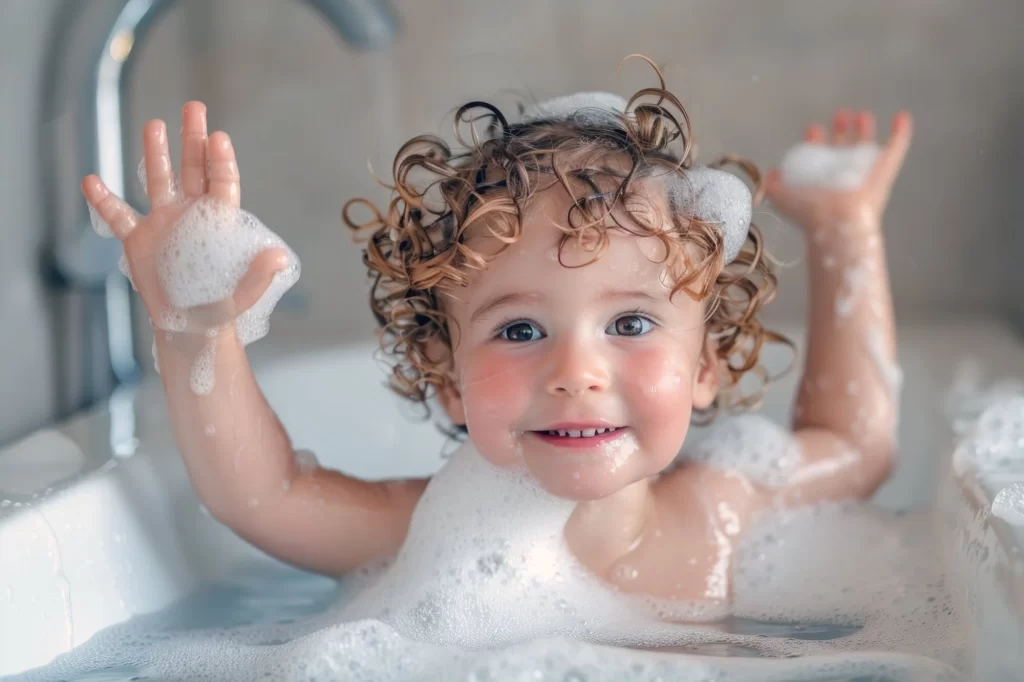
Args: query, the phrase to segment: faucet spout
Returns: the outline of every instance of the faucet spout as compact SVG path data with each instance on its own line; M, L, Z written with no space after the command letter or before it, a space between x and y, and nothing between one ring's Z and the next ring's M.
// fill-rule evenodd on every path
M129 282L117 271L121 250L116 240L99 238L93 231L77 183L87 173L97 173L114 193L126 198L126 169L132 166L125 158L126 104L135 57L149 30L176 0L64 0L53 35L43 99L41 141L45 155L42 182L49 231L46 262L55 308L68 307L60 298L84 301L80 334L72 327L58 334L57 368L77 366L84 375L78 390L70 371L59 370L58 403L64 414L88 405L110 394L117 385L134 383L142 376L134 341L134 316ZM389 44L399 30L397 15L387 0L302 0L331 26L344 42L358 49L378 48ZM57 325L67 327L71 313L56 313ZM67 357L78 352L77 360Z

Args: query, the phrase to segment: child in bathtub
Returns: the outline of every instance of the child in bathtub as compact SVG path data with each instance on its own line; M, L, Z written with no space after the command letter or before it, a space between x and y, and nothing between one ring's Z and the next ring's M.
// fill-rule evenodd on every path
M895 351L893 319L882 235L882 216L912 136L909 114L895 116L890 136L860 180L833 187L809 186L773 170L761 182L755 167L732 156L723 160L749 172L756 186L753 196L735 174L694 165L690 122L681 104L662 84L625 101L604 94L576 95L533 106L512 124L494 107L478 101L459 110L458 121L477 121L465 152L456 154L434 137L415 138L401 149L394 165L396 196L383 212L361 199L345 207L344 220L367 238L364 260L374 279L371 303L385 349L397 361L391 383L402 395L420 403L436 400L475 454L498 468L523 470L550 494L577 503L564 528L565 544L588 571L623 590L672 599L729 599L728 558L745 525L761 509L871 496L891 470L897 398L889 372ZM187 330L155 334L155 349L177 442L198 495L213 516L263 551L303 569L336 576L396 554L429 480L364 481L302 462L254 378L232 321L255 304L290 260L284 249L259 252L231 298L190 310ZM757 317L775 295L775 280L760 232L750 223L751 209L763 196L805 232L810 280L809 332L791 439L763 424L745 437L781 451L772 462L678 457L693 420L756 404L757 392L741 392L741 378L764 375L758 358L765 343L785 340L764 328ZM164 122L152 120L143 128L150 215L140 217L93 175L83 181L84 195L123 243L131 275L153 321L161 320L168 306L156 265L159 244L188 204L204 196L239 207L240 179L230 138L222 131L208 136L204 104L190 101L183 110L180 192L176 189ZM808 151L855 147L876 138L873 114L841 110L830 128L814 124L807 129ZM193 364L208 345L215 345L214 388L201 396L189 385ZM719 447L750 447L742 435L719 440ZM359 224L353 216L360 203L372 218Z

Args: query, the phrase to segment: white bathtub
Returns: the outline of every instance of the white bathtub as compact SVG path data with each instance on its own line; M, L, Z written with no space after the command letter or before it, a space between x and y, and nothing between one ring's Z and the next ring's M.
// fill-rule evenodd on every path
M0 676L42 665L103 629L137 614L158 610L208 582L227 576L241 561L252 561L259 554L204 514L191 489L169 433L159 386L146 384L136 395L115 398L110 405L35 434L0 451ZM323 464L371 478L430 473L440 465L444 439L431 424L414 421L413 413L382 387L384 374L372 360L371 345L274 352L271 345L257 350L253 358L262 387L298 446L314 450ZM992 320L907 324L900 330L900 360L905 372L899 468L877 496L877 504L890 508L909 508L931 503L947 475L954 439L944 414L943 397L962 360L974 356L993 377L1024 376L1024 346L1007 326ZM946 515L957 528L951 556L967 579L964 597L975 615L977 655L990 663L988 679L1004 679L1007 652L1024 652L1024 578L1021 530L987 514L993 495L1013 480L1024 481L1024 469L1019 475L993 480L966 476L948 486L953 502ZM775 420L786 421L797 371L769 391L764 411ZM960 547L991 553L995 560L970 562ZM798 328L785 330L794 338L801 338Z

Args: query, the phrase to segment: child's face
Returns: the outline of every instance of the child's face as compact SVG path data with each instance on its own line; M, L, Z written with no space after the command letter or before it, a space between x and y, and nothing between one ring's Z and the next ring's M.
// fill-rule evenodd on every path
M661 263L665 248L654 238L639 238L619 230L609 231L610 247L596 262L576 269L559 264L556 252L570 203L566 191L557 186L539 193L526 209L523 237L495 258L484 271L472 273L468 287L445 292L443 305L454 321L454 368L457 391L443 397L451 419L467 426L470 439L484 457L500 467L523 462L532 476L550 493L572 499L597 499L662 470L676 457L688 430L692 409L710 406L718 386L714 350L704 343L703 305L680 293L670 302L671 281ZM592 256L570 242L561 256L566 266L588 261ZM493 254L498 244L492 236L475 236L469 246ZM595 436L595 429L617 429Z

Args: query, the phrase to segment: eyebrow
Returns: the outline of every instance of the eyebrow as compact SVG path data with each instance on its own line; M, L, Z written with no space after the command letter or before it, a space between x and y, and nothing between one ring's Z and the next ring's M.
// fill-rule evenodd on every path
M542 302L546 297L542 293L536 292L515 292L497 296L489 300L488 302L482 305L473 312L470 317L470 321L473 322L497 309L511 305Z
M656 301L660 299L643 290L637 289L633 290L625 289L609 289L601 292L600 297L611 299L631 299L640 298L652 301Z
M492 298L475 310L470 317L470 322L474 322L488 314L500 308L512 305L543 302L547 297L539 292L513 292ZM609 289L600 292L599 299L611 299L615 300L640 298L652 301L660 300L643 290Z

